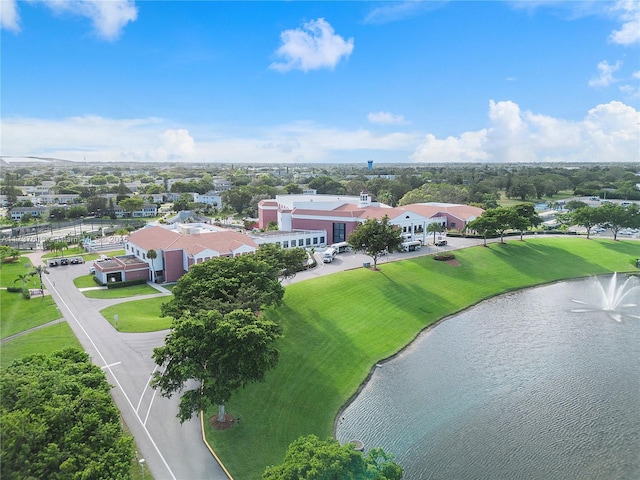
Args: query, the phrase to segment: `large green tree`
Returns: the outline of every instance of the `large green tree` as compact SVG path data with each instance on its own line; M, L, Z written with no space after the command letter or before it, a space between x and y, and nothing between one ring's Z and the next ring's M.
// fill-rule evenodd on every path
M392 461L393 456L378 448L371 449L366 456L357 451L351 442L341 446L338 441L332 438L321 440L316 435L309 435L299 438L291 443L286 453L284 461L281 465L267 467L262 476L262 480L400 480L403 475L403 469L399 465Z
M511 227L519 231L520 231L520 240L523 240L523 232L528 229L540 225L542 221L541 217L536 213L534 205L529 203L523 203L525 204L520 204L510 207L515 214L512 220Z
M389 217L385 215L381 220L373 218L367 220L356 228L348 237L348 241L354 251L362 251L372 258L374 263L374 269L377 269L377 261L382 255L396 251L400 251L402 242L402 231L390 223Z
M612 230L615 241L620 230L626 227L634 227L638 226L638 207L634 203L626 207L616 203L605 203L597 208L598 214L599 217L603 226Z
M49 356L37 355L27 356L0 370L0 417L2 426L0 475L3 480L46 479L82 479L86 480L117 479L127 479L133 455L133 439L122 432L120 414L109 393L110 387L104 374L99 367L92 365L87 354L76 349L67 349Z
M602 219L599 209L588 206L584 206L576 209L570 213L570 217L573 224L585 227L587 234L587 239L589 239L592 228L600 223Z
M123 211L127 212L130 218L134 212L140 210L144 207L145 201L143 197L137 196L131 196L133 197L126 198L118 202L118 204Z
M219 405L218 420L225 421L224 405L235 391L249 383L263 380L266 372L277 364L279 354L274 343L281 335L281 329L279 325L249 310L235 310L223 315L217 310L208 310L193 314L187 313L173 322L171 333L166 337L164 346L154 349L153 359L162 369L154 373L152 387L160 390L163 396L170 397L176 392L182 392L178 415L182 423L194 414L212 405ZM194 388L185 390L185 384L193 379L197 383Z
M260 311L263 307L280 304L284 294L284 289L278 280L279 271L271 265L252 255L244 255L236 257L217 257L200 264L193 265L188 272L180 278L173 289L173 298L161 307L162 314L178 319L188 310L193 314L201 310L216 310L224 314L237 309L248 309L254 312Z
M296 273L304 269L304 263L308 257L306 251L302 248L283 248L275 244L263 244L256 253L255 256L273 267L278 272L279 278L286 279L294 277Z

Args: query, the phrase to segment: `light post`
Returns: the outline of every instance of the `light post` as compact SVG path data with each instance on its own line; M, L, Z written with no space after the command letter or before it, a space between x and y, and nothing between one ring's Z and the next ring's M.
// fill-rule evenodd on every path
M142 458L138 461L139 463L141 468L142 476L143 480L145 479L145 471L144 466L145 460L146 459Z

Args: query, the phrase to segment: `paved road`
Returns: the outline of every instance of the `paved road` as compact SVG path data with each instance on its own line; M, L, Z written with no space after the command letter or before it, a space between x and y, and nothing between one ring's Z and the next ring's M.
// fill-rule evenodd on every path
M149 380L156 366L151 357L153 348L163 345L167 331L144 333L118 333L98 312L107 305L114 304L113 300L87 299L73 284L73 278L88 273L87 265L68 265L48 269L51 274L43 276L43 281L59 307L61 312L94 364L104 369L108 380L113 386L112 395L137 443L140 455L145 461L156 480L168 479L189 480L219 479L228 480L227 476L206 447L202 439L199 419L193 419L181 425L176 416L179 397L165 399L149 387ZM35 265L40 263L40 252L29 255ZM120 301L136 300L140 297Z

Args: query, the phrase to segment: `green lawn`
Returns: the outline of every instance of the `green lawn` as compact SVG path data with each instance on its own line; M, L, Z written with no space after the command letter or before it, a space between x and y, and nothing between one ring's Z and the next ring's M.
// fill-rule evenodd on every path
M32 265L30 261L27 257L20 257L18 261L9 263L2 263L0 270L0 287L9 287L13 286L20 287L22 283L19 281L14 283L18 275L23 274L28 274L32 269ZM39 288L39 278L36 276L30 278L27 284L28 288Z
M332 435L335 418L340 409L357 390L375 363L394 354L411 342L422 329L442 318L502 292L568 278L613 272L637 271L634 259L640 256L640 243L631 241L589 240L581 238L552 238L510 242L504 245L492 244L489 248L477 247L456 251L457 266L424 257L381 265L379 273L362 268L287 286L283 306L264 314L283 325L285 335L279 346L281 355L278 367L267 374L265 383L255 384L235 393L226 410L242 420L237 426L224 432L207 428L207 438L233 476L242 479L259 479L266 465L280 463L290 442L302 435L313 433L322 438ZM205 414L209 419L217 409L213 409Z
M94 280L94 274L83 275L75 278L73 280L74 285L78 288L82 288L95 287L99 286Z
M75 247L65 249L62 253L60 252L50 252L42 256L43 259L63 257L63 256L67 258L80 256L84 258L85 262L96 260L102 255L111 257L116 256L120 256L126 254L124 249L98 253L88 253L81 247Z
M147 332L168 329L171 324L171 319L167 317L164 318L160 317L160 305L170 299L170 296L166 296L148 299L129 301L103 309L100 313L115 327L114 315L118 314L118 323L117 330L121 332Z
M125 298L143 295L157 294L161 292L146 284L141 285L135 285L121 288L111 289L93 290L83 291L82 293L89 298L108 299ZM94 281L92 286L97 286Z
M13 361L24 356L34 354L48 354L69 347L76 347L82 349L82 347L69 326L66 322L61 322L27 334L16 338L2 345L0 359L0 365L6 367Z
M0 312L0 339L63 317L51 297L52 296L38 297L34 297L28 300L24 299L21 293L10 293L6 291L0 291L0 301L1 305Z

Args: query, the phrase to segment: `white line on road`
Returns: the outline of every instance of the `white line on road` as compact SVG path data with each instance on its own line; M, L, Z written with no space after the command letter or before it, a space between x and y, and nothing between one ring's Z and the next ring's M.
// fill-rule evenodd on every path
M170 474L172 479L177 480L166 460L162 454L146 426L134 408L133 405L122 386L113 372L95 343L79 321L63 298L59 296L62 303L68 311L71 316L86 336L91 343L107 369L114 379L118 387L122 392L127 402L131 408L153 446Z
M116 366L121 364L121 362L117 362L113 363L109 365L106 365L99 368L104 369L105 369L109 368L113 366Z
M151 380L153 377L153 375L159 366L156 365L149 378L148 382L146 383L144 388L140 396L140 398L135 410L137 412L139 411L141 404Z

